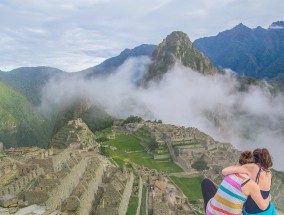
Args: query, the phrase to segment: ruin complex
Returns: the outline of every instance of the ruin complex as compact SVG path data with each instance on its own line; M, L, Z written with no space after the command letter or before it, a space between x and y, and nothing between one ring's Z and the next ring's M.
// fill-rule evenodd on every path
M0 165L0 215L7 215L13 214L76 215L131 215L128 211L132 200L136 198L137 206L132 215L187 215L204 213L202 200L193 205L171 178L171 174L147 168L140 164L133 162L123 166L119 166L112 160L99 153L100 143L96 142L96 137L80 119L74 121L70 121L67 126L57 133L51 142L51 148L43 149L36 147L29 147L2 149L2 155ZM218 184L222 178L220 172L222 168L236 163L240 152L229 144L219 142L195 128L188 128L151 122L131 123L124 125L122 120L114 123L111 134L107 134L108 138L112 139L121 134L137 136L137 131L142 131L157 142L153 159L159 161L170 160L183 169L182 173L172 174L181 177L208 177ZM277 205L281 205L281 196L284 190L280 180L276 178L277 188L273 197ZM201 160L208 164L208 169L199 171L191 167L194 163ZM110 149L115 151L115 146Z

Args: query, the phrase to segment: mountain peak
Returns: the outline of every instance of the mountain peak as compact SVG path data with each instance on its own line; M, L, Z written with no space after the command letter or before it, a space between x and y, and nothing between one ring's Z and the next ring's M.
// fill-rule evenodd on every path
M155 50L152 56L152 63L142 79L142 84L146 84L150 80L160 80L165 73L169 70L177 63L178 63L186 67L190 68L203 74L210 74L210 75L214 74L218 71L203 54L199 52L194 48L192 43L186 33L179 31L174 31L165 38L158 46Z
M275 22L274 22L270 25L268 29L273 29L271 30L280 29L284 29L284 21L277 21Z
M187 34L181 31L174 31L166 37L166 40L187 40L191 41L190 40Z
M239 24L235 26L232 30L240 31L251 30L251 29L242 23L239 23Z

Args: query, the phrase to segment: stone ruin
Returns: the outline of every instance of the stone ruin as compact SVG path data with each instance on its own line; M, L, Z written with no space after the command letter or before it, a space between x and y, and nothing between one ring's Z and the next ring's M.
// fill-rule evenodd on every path
M155 137L160 146L164 145L167 147L170 156L174 162L178 165L185 171L191 173L196 173L196 171L190 166L195 162L199 160L203 160L207 162L211 175L220 175L220 170L227 166L237 163L239 154L239 151L234 148L231 144L217 142L211 137L202 132L195 128L190 128L180 127L172 125L160 124L161 123L144 122L144 128L151 132ZM167 154L163 154L164 156Z
M111 169L108 169L107 175L104 181L102 188L101 196L98 206L97 204L97 209L94 215L126 214L130 197L132 192L134 177L133 172L129 172L129 171L125 169L121 169L112 167Z
M155 170L151 170L142 166L132 163L132 167L137 176L138 174L139 182L136 189L140 191L138 195L142 198L142 191L143 185L146 189L146 203L147 201L146 208L147 214L152 215L169 215L196 214L189 202L187 198L183 193L168 176L162 173ZM144 206L142 204L139 208Z
M98 154L96 150L85 150L71 143L66 149L51 148L46 150L34 147L30 148L12 148L5 151L6 155L0 163L0 215L17 214L32 214L36 211L41 211L36 214L53 215L62 214L79 215L83 214L102 215L125 215L131 198L138 199L137 207L135 215L145 214L152 215L174 215L197 214L194 207L170 177L164 173L149 169L132 163L130 168L120 168L111 163L108 159ZM222 179L220 171L223 167L236 163L238 159L239 152L229 144L217 142L210 137L194 128L188 128L145 122L138 124L133 124L129 126L117 127L116 132L131 134L141 128L147 129L159 144L161 155L167 154L173 161L185 170L184 177L197 176L209 177L217 183ZM200 159L205 160L209 166L209 170L198 172L191 167L192 163ZM79 126L81 121L69 123ZM284 192L280 192L274 195L281 196ZM283 190L280 186L278 190Z
M132 191L134 179L134 174L125 168L123 169L116 167L95 151L86 152L81 150L76 150L71 147L63 150L57 149L39 150L36 156L33 150L30 151L26 148L10 150L5 162L1 163L0 176L2 183L0 187L0 211L1 215L20 213L25 213L20 211L41 207L44 214L76 214L80 215L89 214L99 215L108 214L109 210L113 214L125 215L127 210L129 201ZM22 156L31 158L28 160ZM27 161L25 164L21 160Z
M50 146L60 148L68 148L68 147L76 150L78 149L86 151L92 149L96 150L98 146L97 142L95 141L95 137L88 127L82 120L81 118L77 118L79 119L69 121L69 122L56 133L50 143Z

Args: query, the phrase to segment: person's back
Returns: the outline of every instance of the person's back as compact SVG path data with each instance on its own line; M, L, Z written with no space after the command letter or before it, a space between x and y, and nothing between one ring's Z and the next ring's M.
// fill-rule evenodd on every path
M269 197L272 178L271 172L269 169L272 165L272 163L271 158L267 149L258 149L254 150L254 155L256 159L258 164L252 164L256 166L248 170L254 175L252 175L258 185L259 185L261 193L263 198L266 199ZM246 212L253 214L260 213L264 211L260 209L255 202L251 197L252 196L248 196L248 198L244 206ZM266 210L270 209L268 207Z
M226 176L220 185L215 195L208 203L206 209L206 214L209 215L213 215L222 213L227 214L242 214L242 210L245 200L246 202L247 196L243 193L242 188L242 186L249 181L249 176L245 174L234 174Z
M229 214L237 214L241 215L243 206L245 201L247 200L247 196L251 195L253 199L262 210L266 209L269 204L270 198L264 200L261 195L259 186L253 181L255 180L250 180L248 174L239 174L231 174L226 176L217 190L214 184L211 180L206 178L202 180L201 185L204 204L206 211L206 215ZM251 151L246 151L241 153L239 161L240 165L255 162Z
M254 150L253 154L255 159L256 164L244 164L243 166L231 167L226 168L221 172L226 174L223 175L225 175L235 173L245 173L249 175L251 179L255 181L258 185L263 199L267 199L269 197L270 193L271 181L272 177L271 173L269 169L272 165L272 160L268 150L264 148L265 149L258 149ZM260 209L250 195L244 205L244 213L249 214L256 214L264 212L264 210ZM269 207L265 209L265 211L272 210L274 208L270 208L272 204L271 203Z

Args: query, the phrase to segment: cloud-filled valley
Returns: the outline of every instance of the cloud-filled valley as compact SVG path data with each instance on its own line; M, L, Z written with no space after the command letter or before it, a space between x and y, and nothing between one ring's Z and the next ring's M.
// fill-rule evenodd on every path
M284 116L284 97L279 93L270 94L269 86L265 87L251 86L248 90L244 91L237 90L239 83L231 73L227 73L223 75L209 76L204 76L183 66L177 65L164 75L163 79L158 83L153 82L149 84L147 88L137 87L137 81L143 74L150 62L150 58L141 57L139 58L130 58L112 74L106 77L99 77L92 79L86 79L82 77L73 76L68 79L51 79L44 87L42 91L42 97L41 110L45 112L54 104L60 104L71 101L78 98L87 98L93 103L100 106L110 114L119 118L124 118L130 115L138 115L146 119L159 119L166 123L189 127L195 127L204 132L210 135L217 140L231 143L241 150L246 149L253 149L257 147L267 147L272 153L274 160L274 167L279 170L284 170L282 164L284 161L282 154L284 153L284 126L283 122Z

